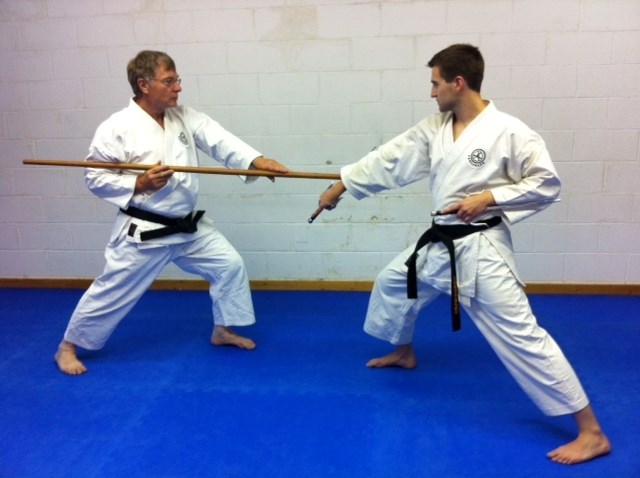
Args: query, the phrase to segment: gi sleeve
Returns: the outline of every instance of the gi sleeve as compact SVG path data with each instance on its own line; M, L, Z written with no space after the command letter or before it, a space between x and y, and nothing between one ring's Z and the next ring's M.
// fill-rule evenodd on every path
M430 168L428 136L422 124L419 124L372 151L355 163L343 167L340 172L342 181L349 193L357 199L372 196L382 191L398 188L417 181L429 175Z
M523 206L512 209L504 208L504 214L512 224L520 221L544 209L557 199L560 193L561 181L552 162L544 141L537 133L530 130L526 135L512 133L514 137L511 143L514 149L507 163L507 173L515 183L492 188L491 190L497 205L516 206Z
M86 168L84 175L86 184L90 191L102 199L121 208L127 207L134 193L137 175L121 170L90 168ZM89 153L86 159L88 161L118 163L124 162L125 158L124 138L112 129L106 121L99 126L89 149Z
M228 131L217 122L207 115L190 108L185 108L187 119L192 130L197 147L227 168L236 169L249 169L253 160L263 154ZM254 180L258 178L251 176L249 180ZM244 181L248 181L247 177L243 177Z

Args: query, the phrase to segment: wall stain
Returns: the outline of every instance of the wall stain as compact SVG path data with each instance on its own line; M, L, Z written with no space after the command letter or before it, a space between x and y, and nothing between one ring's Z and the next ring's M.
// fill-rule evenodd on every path
M317 38L317 33L318 29L317 22L317 11L315 6L301 6L299 7L277 8L272 9L273 12L280 15L277 25L268 33L263 36L262 40L272 41L281 40L305 40Z

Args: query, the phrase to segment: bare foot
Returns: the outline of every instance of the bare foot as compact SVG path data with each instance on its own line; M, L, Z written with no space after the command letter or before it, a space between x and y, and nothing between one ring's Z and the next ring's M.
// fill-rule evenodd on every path
M77 375L85 373L87 370L85 366L77 358L75 345L63 340L60 344L58 350L55 355L54 358L60 370L61 371L70 375Z
M398 345L395 351L383 357L371 359L367 364L367 367L374 368L397 367L408 369L414 369L417 365L416 357L413 351L412 344Z
M572 464L581 463L608 454L611 450L610 442L604 434L590 404L584 407L584 408L573 414L575 420L578 428L578 437L573 441L554 450L547 454L552 461L563 464Z
M601 432L587 432L580 433L577 439L550 452L546 456L553 461L562 464L576 464L588 461L607 454L611 451L611 446L609 441L605 435Z
M242 349L248 350L252 350L256 348L256 344L250 339L238 335L228 327L219 326L215 326L211 338L211 343L216 346L227 345L235 346Z

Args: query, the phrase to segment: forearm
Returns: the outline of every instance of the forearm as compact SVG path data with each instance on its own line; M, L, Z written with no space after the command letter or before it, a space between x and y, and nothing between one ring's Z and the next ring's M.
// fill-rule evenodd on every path
M135 193L137 175L87 168L85 172L85 182L89 190L98 197L118 207L126 207Z
M531 203L539 203L550 202L554 200L559 196L561 185L559 178L555 175L550 174L543 176L539 175L524 179L513 185L503 186L491 189L497 205L519 205Z

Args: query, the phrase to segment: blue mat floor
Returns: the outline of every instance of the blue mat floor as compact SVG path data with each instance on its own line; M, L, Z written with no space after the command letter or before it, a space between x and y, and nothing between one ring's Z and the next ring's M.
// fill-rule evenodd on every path
M419 365L412 371L393 369L371 370L364 366L368 359L390 352L391 346L368 336L361 330L369 293L347 292L253 292L258 324L238 330L255 339L259 347L252 352L210 345L210 303L206 292L148 291L101 351L81 353L89 373L75 378L58 372L52 357L81 290L0 289L0 478L97 477L381 477L511 477L640 477L640 447L638 443L640 392L640 297L530 296L539 321L560 344L582 380L598 416L615 449L610 455L585 464L569 467L551 463L544 454L575 437L571 417L545 418L513 381L468 318L463 317L463 329L455 334L450 331L448 297L441 297L421 315L415 342Z

